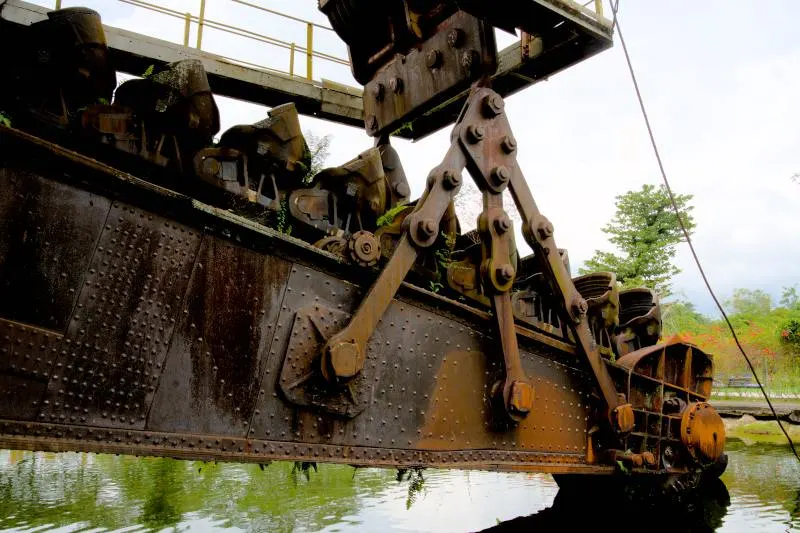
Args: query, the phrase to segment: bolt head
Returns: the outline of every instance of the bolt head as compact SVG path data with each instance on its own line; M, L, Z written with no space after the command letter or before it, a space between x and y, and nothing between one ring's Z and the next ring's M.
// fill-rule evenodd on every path
M462 181L461 175L457 173L452 170L445 170L443 176L443 186L448 190L452 190L461 185Z
M508 264L503 264L497 268L495 273L498 281L502 284L504 284L512 280L515 274L515 271L512 265Z
M525 416L531 411L534 397L534 392L533 388L529 383L522 381L514 381L511 386L508 404L509 409L515 414Z
M502 186L508 183L511 177L511 173L508 167L501 165L493 169L491 174L492 180L497 187Z
M428 238L432 236L436 233L437 227L435 222L431 219L424 219L419 222L418 227L420 232L423 237Z
M377 83L371 87L371 93L373 97L376 101L383 101L385 94L385 85L382 83Z
M449 31L447 36L447 40L448 44L451 48L460 48L464 43L466 36L465 31L459 28L456 28Z
M497 94L489 94L484 98L483 105L483 109L484 113L488 118L492 118L497 116L501 114L504 110L504 102L502 98Z
M393 77L389 82L389 88L394 94L399 94L403 92L404 84L402 79L397 77Z
M588 304L585 299L579 296L578 295L571 305L572 318L576 323L580 323L585 316L588 311Z
M222 168L218 160L214 158L204 158L202 162L202 168L204 173L209 176L218 177L221 173Z
M442 63L442 53L438 50L432 50L427 53L426 58L426 66L430 69L435 69L441 67Z
M496 231L500 234L504 234L511 229L511 220L507 217L503 216L495 219L495 227Z
M343 341L329 348L329 365L335 376L339 379L346 379L351 378L359 372L360 351L359 347L355 342L349 341Z
M501 143L501 147L504 152L508 154L512 153L516 150L517 146L517 142L513 137L509 136L505 136Z
M544 240L552 236L554 232L554 228L550 222L545 220L540 222L537 228L538 236L543 240Z
M474 144L480 142L485 136L485 128L481 125L472 125L468 126L467 130L467 134L468 140Z
M473 70L477 65L480 61L480 57L477 51L473 50L465 50L461 55L460 62L463 69L469 72Z

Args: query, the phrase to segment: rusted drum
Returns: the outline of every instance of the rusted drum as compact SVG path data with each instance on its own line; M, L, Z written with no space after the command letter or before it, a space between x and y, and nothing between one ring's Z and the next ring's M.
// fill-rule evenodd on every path
M723 452L726 438L725 428L722 419L713 406L706 402L692 402L684 412L681 422L681 439L691 456L700 462L715 462L720 458Z

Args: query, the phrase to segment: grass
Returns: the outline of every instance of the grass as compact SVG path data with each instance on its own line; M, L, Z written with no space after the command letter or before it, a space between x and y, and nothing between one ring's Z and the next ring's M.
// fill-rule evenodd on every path
M750 416L745 416L737 420L726 420L726 433L728 439L739 440L747 444L761 444L788 445L786 438L775 421L757 421ZM784 422L784 427L795 444L800 444L800 425L794 425Z

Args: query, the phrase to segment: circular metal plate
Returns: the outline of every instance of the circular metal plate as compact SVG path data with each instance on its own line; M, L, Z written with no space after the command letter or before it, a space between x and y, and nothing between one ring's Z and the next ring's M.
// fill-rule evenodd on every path
M714 462L723 454L726 437L725 429L722 419L713 406L706 402L692 402L684 412L681 422L681 439L689 452L695 459L705 462Z

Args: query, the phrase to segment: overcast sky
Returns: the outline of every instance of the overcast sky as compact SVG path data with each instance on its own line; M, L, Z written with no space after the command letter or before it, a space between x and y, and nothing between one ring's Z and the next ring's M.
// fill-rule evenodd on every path
M621 0L619 16L674 191L694 194L695 243L713 286L723 299L736 287L765 289L778 301L782 287L800 283L800 185L790 179L800 168L800 43L797 37L800 1L710 0ZM614 196L661 180L619 45L615 47L509 98L506 109L519 144L519 162L542 212L554 223L558 246L568 248L574 269L598 248L611 249L601 229L614 214ZM63 6L84 5L100 10L105 23L181 43L184 23L113 0L64 0ZM269 17L228 0L207 0L206 17L299 43L306 41L304 25ZM415 143L396 141L415 198L421 193L428 171L440 162L448 146L449 129ZM288 71L288 51L206 29L202 48ZM302 117L303 129L318 135L333 135L329 164L340 164L372 145L363 130ZM674 281L674 289L709 314L716 314L686 247L681 245L677 261L683 272ZM223 130L235 124L256 122L266 116L266 108L219 98ZM317 0L248 0L254 3L327 24L326 18L316 11ZM315 75L355 85L345 66L315 62ZM344 58L346 50L333 33L317 29L315 46ZM162 5L198 14L199 0L157 0ZM303 74L304 60L298 55L296 67ZM51 8L54 1L36 0Z

